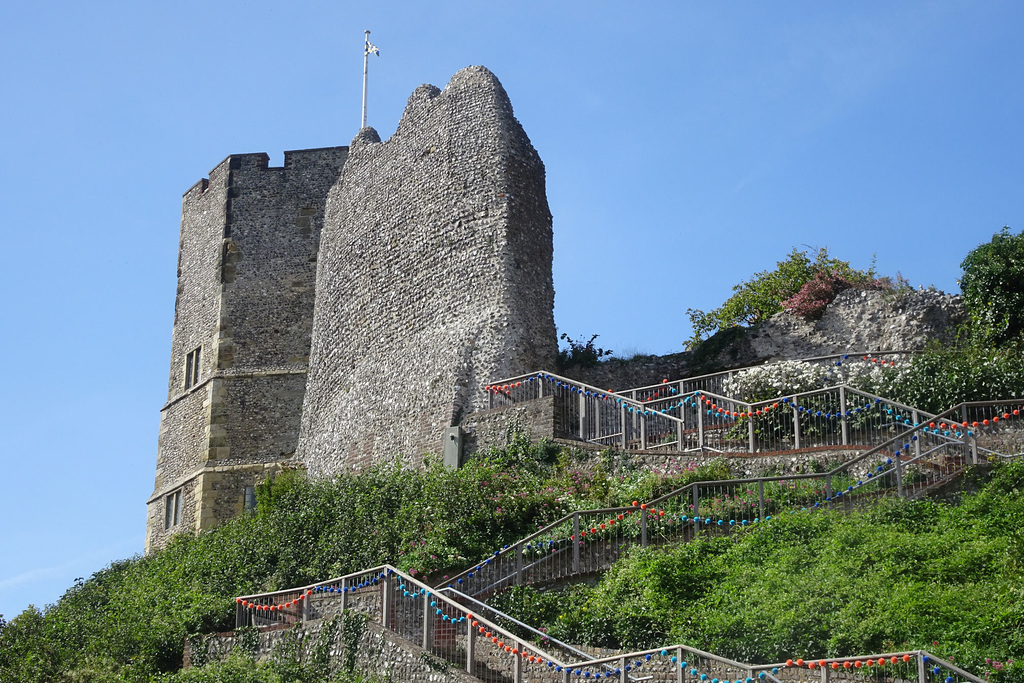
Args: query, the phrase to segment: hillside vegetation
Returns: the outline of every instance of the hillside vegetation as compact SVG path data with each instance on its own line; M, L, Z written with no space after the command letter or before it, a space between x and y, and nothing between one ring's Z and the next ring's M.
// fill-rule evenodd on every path
M1024 461L1002 466L982 491L965 497L959 506L930 501L892 501L860 514L824 513L783 515L767 525L745 529L730 537L710 537L671 547L635 548L594 586L544 591L522 586L504 594L493 604L564 641L608 648L642 649L670 643L685 643L742 661L761 663L784 661L790 657L844 656L924 647L983 675L985 658L1002 661L1024 651Z
M933 502L893 503L861 515L809 514L786 516L728 539L709 539L667 549L634 550L595 587L544 593L527 588L505 597L502 604L568 640L604 646L629 647L681 641L745 660L764 661L791 655L847 655L894 647L927 647L977 671L986 657L1003 660L1024 649L1024 462L999 466L991 482L957 506ZM645 499L693 480L727 476L724 468L688 469L669 476L631 472L610 476L603 467L585 473L568 454L520 443L455 472L434 465L422 473L387 467L314 484L289 475L260 490L259 512L198 536L180 535L164 551L115 563L69 590L54 606L26 611L0 629L0 681L146 681L179 668L185 639L189 633L231 630L235 595L301 585L386 562L438 578L516 539L566 510ZM322 674L298 662L261 665L237 661L171 676L170 681L319 681Z
M259 487L257 511L199 535L179 534L160 552L119 561L70 588L55 605L29 609L7 622L0 616L0 683L113 681L182 683L313 682L329 680L322 666L287 653L262 665L241 657L180 673L185 638L233 628L234 596L299 586L389 562L429 581L438 581L572 510L628 504L631 500L648 500L694 481L729 477L725 464L641 473L608 451L597 467L584 468L573 451L513 438L509 448L480 456L454 472L429 461L423 471L386 466L313 483L291 472ZM608 647L633 647L682 642L751 662L810 655L844 656L894 648L927 648L981 675L990 669L992 683L1024 683L1024 662L1003 665L1024 649L1024 461L997 466L990 481L957 506L935 502L894 502L862 514L793 514L726 537L628 553L596 586L546 592L524 587L501 597L502 605L568 640ZM933 348L879 379L875 392L924 409L938 410L963 400L1024 396L1024 258L1024 236L1004 231L970 253L963 263L965 302L972 319L954 348ZM815 262L795 251L777 273L758 274L695 332L699 335L789 307L815 302L846 286L890 286L821 252ZM357 674L338 674L333 682L357 683Z
M179 534L160 552L116 562L68 590L58 602L42 610L31 608L0 627L0 683L110 680L141 681L180 668L186 635L229 630L234 626L234 596L303 585L386 563L437 581L573 509L625 504L636 498L649 499L692 481L727 477L725 466L696 468L661 474L632 471L609 475L607 466L584 471L572 452L515 438L510 448L484 456L453 472L433 462L423 471L384 466L326 481L307 482L298 474L285 475L259 488L257 513L233 520L202 535Z

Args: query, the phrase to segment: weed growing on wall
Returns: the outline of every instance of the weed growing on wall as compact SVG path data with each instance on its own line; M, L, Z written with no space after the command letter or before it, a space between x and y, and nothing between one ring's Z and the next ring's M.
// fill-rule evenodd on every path
M587 368L596 366L602 358L613 355L613 351L609 349L604 349L595 345L595 341L599 335L595 334L585 342L581 336L578 340L564 333L559 336L561 341L565 342L566 346L560 347L556 359L556 369L561 372L573 367Z

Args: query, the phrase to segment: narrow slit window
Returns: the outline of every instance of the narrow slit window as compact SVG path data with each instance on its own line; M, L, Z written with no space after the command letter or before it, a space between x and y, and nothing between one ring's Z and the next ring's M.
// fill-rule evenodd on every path
M187 354L185 364L185 372L184 387L186 390L197 384L199 380L201 357L201 347L198 347Z
M244 490L244 510L249 513L254 512L257 506L257 502L255 490L255 486L246 486Z
M181 523L181 491L180 489L169 494L165 498L165 529L169 529Z

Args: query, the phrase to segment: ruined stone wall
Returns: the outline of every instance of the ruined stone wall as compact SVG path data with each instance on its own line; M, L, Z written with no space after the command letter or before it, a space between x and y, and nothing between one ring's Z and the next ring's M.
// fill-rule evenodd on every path
M937 290L908 291L899 293L851 289L840 293L826 309L820 320L810 321L785 311L749 328L733 328L713 337L695 352L688 351L660 356L639 356L631 360L609 359L591 367L571 367L560 372L563 376L604 389L616 391L659 383L664 379L672 380L780 360L792 360L857 351L921 350L930 342L951 343L957 327L968 318L959 295L949 295Z
M590 367L575 366L565 370L561 375L608 391L621 391L626 389L654 385L665 379L673 380L688 376L690 368L690 354L685 352L661 356L649 355L638 356L629 360L614 358L608 359Z
M355 138L343 175L330 193L317 273L317 293L310 367L298 452L313 475L325 475L347 465L362 466L374 460L398 456L418 462L426 451L440 452L443 427L461 422L465 414L487 406L481 387L491 379L552 365L556 348L553 308L551 217L544 192L544 167L514 115L507 95L495 77L483 67L470 67L456 74L443 91L424 84L413 93L395 135L382 144L371 128Z
M555 409L556 396L551 395L535 400L500 408L472 413L461 423L464 430L463 453L464 457L479 452L487 453L491 448L502 449L509 445L510 438L515 434L524 434L532 443L544 439L553 440L560 435L557 430L557 416L560 412Z

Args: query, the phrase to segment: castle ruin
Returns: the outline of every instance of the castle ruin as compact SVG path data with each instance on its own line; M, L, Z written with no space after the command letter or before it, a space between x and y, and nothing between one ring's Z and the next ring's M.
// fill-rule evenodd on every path
M391 458L418 463L426 453L441 452L443 431L481 407L482 387L492 378L550 366L557 351L553 312L551 215L546 201L543 164L517 120L501 83L483 66L457 72L443 91L425 84L413 93L394 136L382 143L373 128L360 131L351 146L286 152L282 168L269 168L266 153L231 155L184 194L168 399L161 410L155 488L147 503L146 550L162 546L175 531L208 529L254 505L254 485L282 468L304 467L317 477Z

